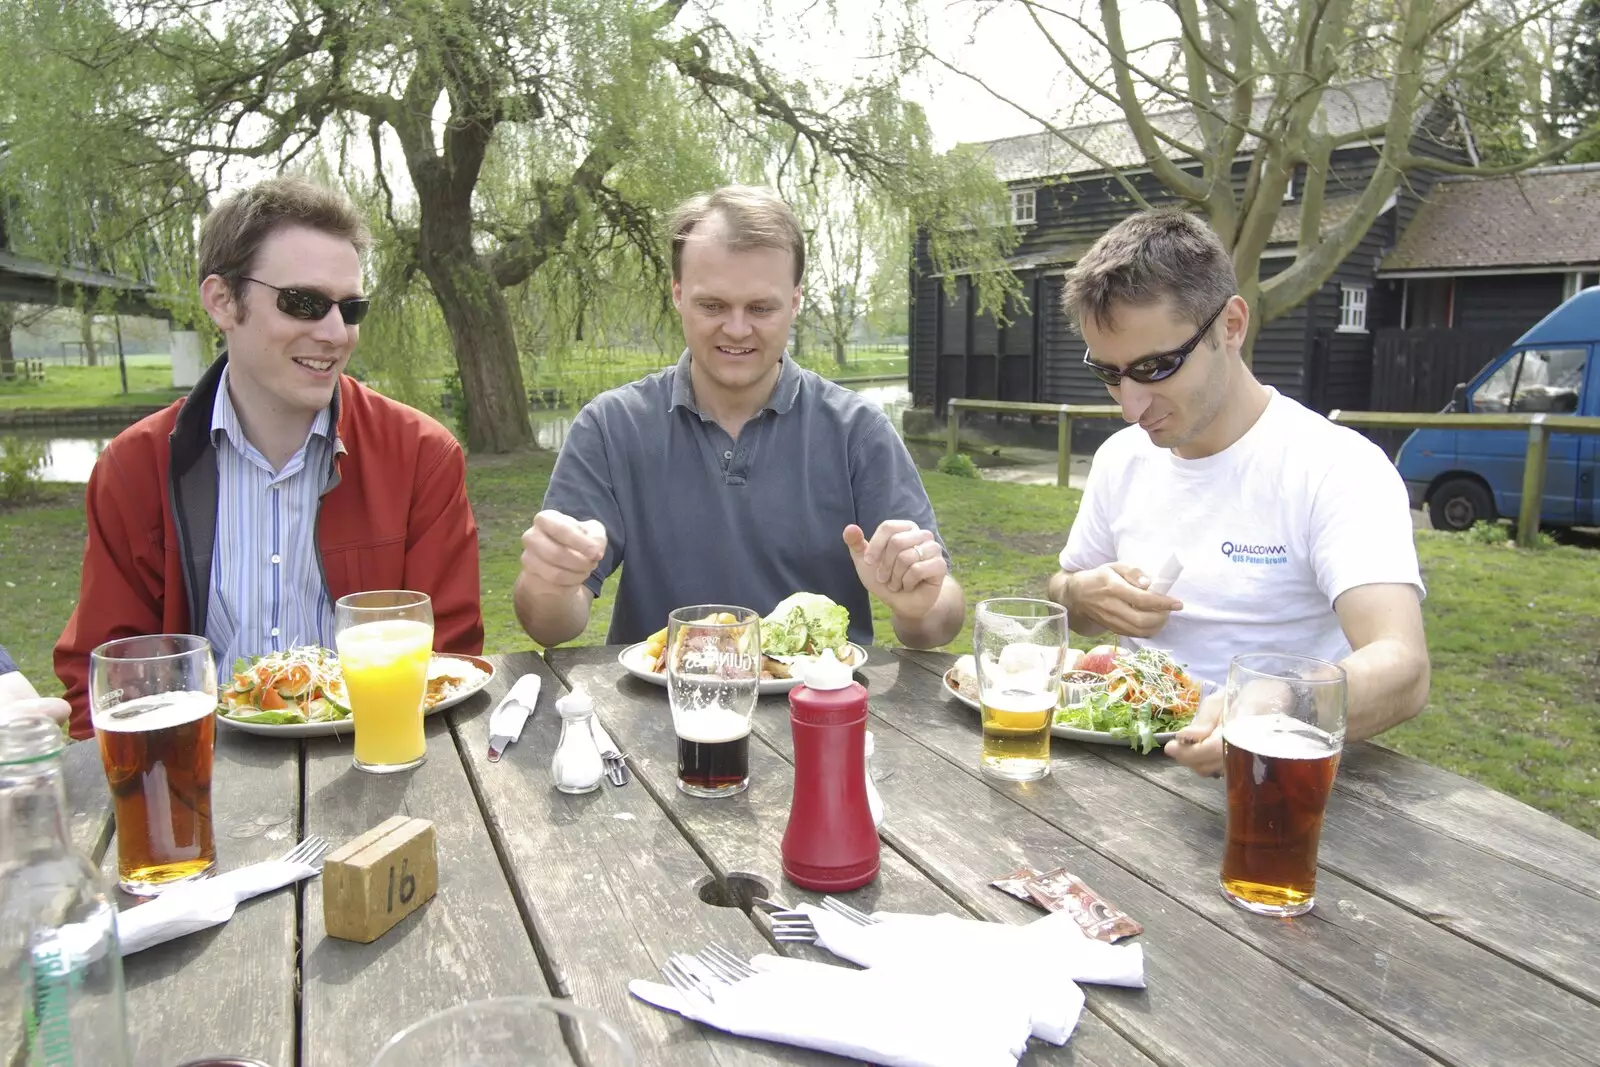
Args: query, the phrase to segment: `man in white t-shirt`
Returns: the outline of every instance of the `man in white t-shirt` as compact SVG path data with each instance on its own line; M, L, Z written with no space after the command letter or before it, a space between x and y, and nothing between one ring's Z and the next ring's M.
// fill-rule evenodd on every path
M1240 357L1251 310L1239 295L1231 259L1204 222L1179 210L1135 214L1104 235L1069 274L1064 301L1087 343L1086 364L1105 382L1128 423L1096 452L1080 509L1049 585L1050 598L1067 606L1071 628L1087 635L1109 630L1138 644L1167 648L1194 676L1222 687L1233 656L1250 652L1292 652L1341 663L1348 675L1348 742L1371 737L1417 714L1428 698L1429 664L1420 608L1424 591L1414 545L1407 493L1394 466L1377 446L1258 382ZM1221 772L1220 694L1213 693L1165 752L1203 775ZM1174 556L1182 569L1168 590L1157 580Z

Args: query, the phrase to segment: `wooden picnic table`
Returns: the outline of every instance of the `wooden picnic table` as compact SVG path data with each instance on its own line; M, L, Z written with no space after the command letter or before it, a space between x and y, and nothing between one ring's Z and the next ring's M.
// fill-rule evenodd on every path
M1024 1063L1118 1065L1448 1064L1489 1066L1600 1063L1600 841L1482 786L1367 743L1346 750L1324 829L1316 911L1298 920L1270 920L1235 909L1217 891L1225 803L1220 781L1199 778L1159 754L1055 740L1053 775L1032 784L991 783L977 772L978 716L943 692L940 675L953 657L874 648L862 675L870 688L875 774L886 810L880 878L846 897L861 908L962 914L1020 924L1043 914L988 885L1017 866L1066 867L1144 924L1147 990L1087 986L1088 1010L1067 1047L1034 1044ZM128 1013L138 1067L168 1067L204 1054L250 1055L277 1067L364 1067L391 1034L437 1011L477 998L516 994L565 997L599 1011L627 1032L644 1064L829 1063L833 1057L720 1033L632 999L627 979L656 976L668 953L719 942L747 955L770 950L763 913L736 906L758 892L786 901L817 899L781 878L779 848L790 798L792 746L784 697L762 697L755 715L749 791L733 799L695 800L676 791L676 747L665 690L624 674L609 646L493 657L498 674L481 695L428 719L428 760L413 772L378 777L352 769L350 739L276 740L219 727L213 795L219 860L224 869L279 855L306 832L342 842L398 812L435 822L440 868L437 897L367 946L325 937L318 880L247 902L228 924L138 953L126 961ZM568 683L584 685L633 769L629 785L571 797L553 790L548 766L560 725L552 704ZM95 745L77 745L67 755L74 838L115 875L108 802ZM538 711L499 764L486 761L488 711L516 678L534 670L546 678ZM784 944L786 953L832 959L814 946ZM571 1063L559 1047L541 1062ZM1007 981L1002 969L972 981Z

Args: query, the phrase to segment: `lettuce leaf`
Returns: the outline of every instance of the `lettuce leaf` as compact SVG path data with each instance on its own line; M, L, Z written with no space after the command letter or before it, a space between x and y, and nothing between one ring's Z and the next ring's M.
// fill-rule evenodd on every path
M784 599L761 621L763 652L768 655L816 655L827 649L842 650L847 643L849 616L847 609L823 595L809 592L797 592Z

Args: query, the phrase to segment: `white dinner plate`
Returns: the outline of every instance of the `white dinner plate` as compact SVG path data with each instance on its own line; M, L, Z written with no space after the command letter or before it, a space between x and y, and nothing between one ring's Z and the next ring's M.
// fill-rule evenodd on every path
M656 672L650 669L643 654L645 643L641 642L625 647L618 655L618 663L632 675L645 681L666 688L667 680L665 672ZM798 678L762 680L759 684L759 694L785 694L800 683ZM859 669L868 659L866 649L851 642L848 646L854 657L850 665L853 670Z
M1127 738L1116 736L1107 731L1091 731L1052 723L1051 731L1054 736L1090 743L1112 744L1124 747L1131 747ZM963 693L952 684L950 676L953 669L945 672L942 679L943 687L947 695L976 710L980 709L977 701ZM1156 743L1163 744L1177 735L1174 731L1164 731L1154 734Z
M316 722L285 724L254 723L237 721L218 714L217 721L232 729L246 733L283 738L304 738L330 736L354 736L354 724L351 718ZM462 660L472 664L486 674L477 682L428 709L425 716L455 706L477 693L493 679L495 672L493 664L485 658L468 655L433 653L433 660Z

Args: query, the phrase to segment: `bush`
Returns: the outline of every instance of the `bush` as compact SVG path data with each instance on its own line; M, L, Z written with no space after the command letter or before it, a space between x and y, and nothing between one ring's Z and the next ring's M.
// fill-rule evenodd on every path
M1470 528L1450 535L1474 543L1488 545L1514 547L1516 533L1514 525L1504 521L1492 521L1479 520ZM1554 548L1556 542L1550 534L1542 530L1536 534L1534 549Z
M42 484L42 470L46 457L46 448L43 443L23 440L16 437L8 437L0 441L0 501L9 504L21 503L32 499L37 495Z
M957 453L952 455L948 454L941 457L937 465L937 470L941 473L957 477L970 478L976 478L980 477L978 469L969 455L962 453Z

